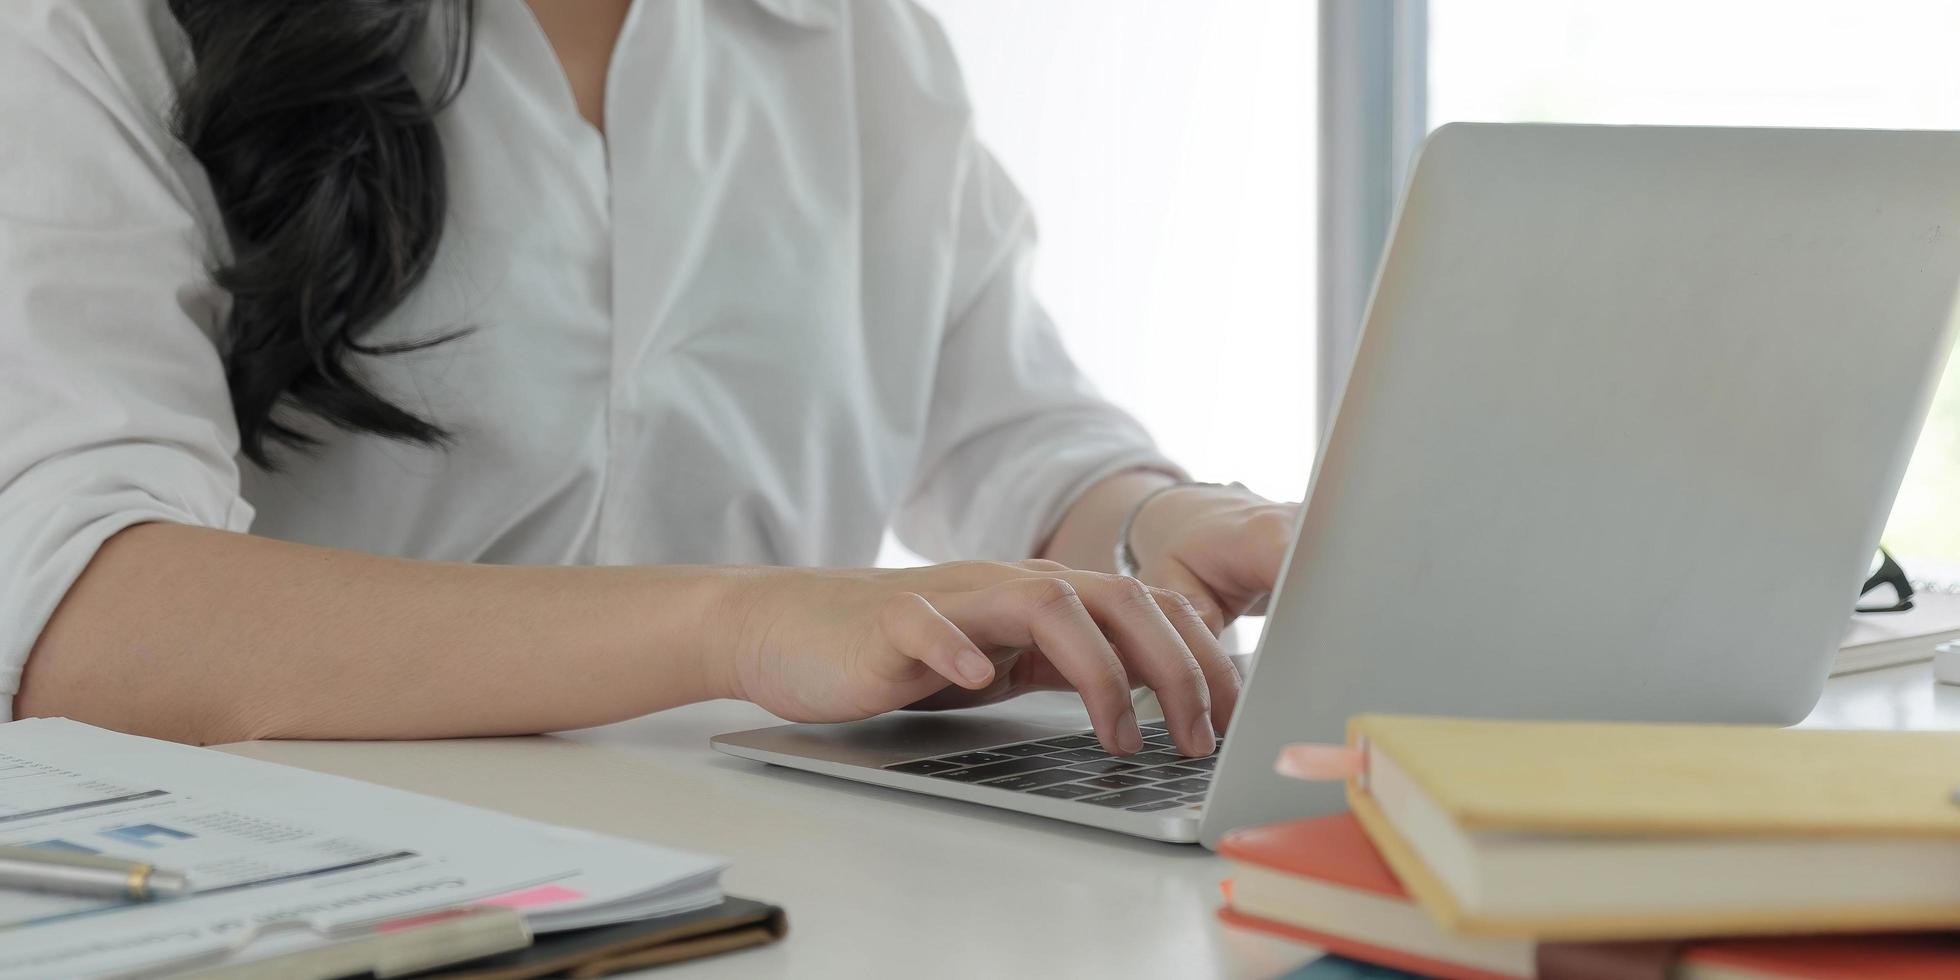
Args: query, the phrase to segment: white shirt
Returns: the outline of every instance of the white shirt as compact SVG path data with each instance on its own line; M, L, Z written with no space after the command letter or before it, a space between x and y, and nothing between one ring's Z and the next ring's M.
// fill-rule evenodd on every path
M136 522L171 521L417 558L508 563L872 563L887 525L928 557L1029 557L1086 486L1123 468L1170 468L1134 421L1097 397L1072 365L1029 287L1032 224L1022 197L976 139L956 63L934 21L902 0L640 0L617 43L603 137L580 117L553 50L522 0L481 0L472 75L440 123L452 180L451 216L433 273L370 340L410 340L470 325L473 335L415 354L361 359L360 368L383 392L457 435L447 451L325 430L327 445L271 474L242 462L218 349L226 300L206 271L226 253L221 224L203 171L166 129L188 46L161 0L8 0L0 10L0 412L0 721L6 718L24 661L52 610L104 540Z

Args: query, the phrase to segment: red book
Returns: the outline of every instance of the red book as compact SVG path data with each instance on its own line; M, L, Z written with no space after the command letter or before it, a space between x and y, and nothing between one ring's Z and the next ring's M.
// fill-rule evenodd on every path
M1353 959L1454 980L1520 980L1557 973L1576 976L1614 974L1664 976L1667 963L1675 963L1674 977L1695 980L1946 980L1960 977L1960 933L1783 937L1696 941L1688 944L1651 943L1541 944L1529 939L1466 937L1444 931L1414 904L1354 817L1345 813L1235 832L1222 841L1218 852L1234 864L1221 919L1231 924L1283 935Z

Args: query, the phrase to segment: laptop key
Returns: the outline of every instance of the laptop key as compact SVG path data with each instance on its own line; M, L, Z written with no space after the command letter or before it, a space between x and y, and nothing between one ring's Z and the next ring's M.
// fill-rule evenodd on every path
M1077 749L1092 746L1099 744L1096 738L1084 735L1068 735L1047 739L1039 740L1036 744L1046 745L1058 749Z
M1144 733L1147 739L1153 735L1167 737L1168 730L1166 725L1161 722L1149 722L1139 726L1140 730Z
M1030 795L1034 795L1064 799L1074 799L1092 795L1102 792L1099 788L1087 786L1077 783L1068 783L1048 786L1028 791Z
M1106 760L1113 758L1107 753L1099 749L1074 749L1062 751L1052 752L1046 758L1059 760L1063 763L1073 763Z
M1216 755L1199 758L1182 760L1177 764L1184 767L1207 771L1214 770L1217 760Z
M1149 812L1180 807L1184 804L1177 800L1162 800L1125 808L1132 812Z
M1065 763L1049 757L1033 757L1008 760L950 772L932 773L933 777L965 782L982 782L999 777L1062 767Z
M960 754L939 757L938 760L955 764L959 766L974 766L1003 761L1011 757L983 751L975 751Z
M1170 752L1160 751L1147 751L1126 757L1126 761L1147 765L1171 765L1180 764L1186 761L1187 757Z
M930 777L962 782L977 783L992 777L997 774L989 774L979 773L972 768L943 772L929 773Z
M958 764L934 759L923 759L915 761L894 764L883 766L885 770L904 773L924 775L961 768Z
M1180 793L1203 793L1209 786L1209 778L1187 778L1156 784L1160 788Z
M1177 795L1148 787L1139 787L1102 795L1083 798L1083 802L1112 807L1121 808L1172 799Z
M1080 778L1080 774L1067 769L1049 769L998 778L986 781L984 785L1015 791L1026 791L1061 783L1068 783Z
M1030 742L994 747L985 750L986 752L1015 757L1024 757L1044 755L1053 751L1052 747Z
M1136 765L1116 759L1100 759L1071 765L1070 769L1082 772L1101 774L1129 772L1143 768Z
M1080 780L1086 785L1101 787L1107 789L1121 789L1146 785L1149 781L1128 775L1119 773L1112 773L1088 779Z
M1177 802L1184 804L1200 804L1204 803L1206 798L1204 794L1196 794L1179 797Z
M1162 780L1181 779L1206 775L1208 770L1187 766L1177 765L1175 766L1158 766L1136 770L1133 774L1143 778L1155 780Z

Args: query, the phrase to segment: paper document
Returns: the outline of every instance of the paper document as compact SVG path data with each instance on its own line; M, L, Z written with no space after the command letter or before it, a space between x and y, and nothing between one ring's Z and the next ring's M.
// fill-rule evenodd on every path
M722 860L552 825L361 782L94 728L67 720L33 719L0 725L0 843L100 854L188 873L193 888L189 897L144 904L115 903L27 892L0 891L0 979L142 975L167 969L238 962L371 933L378 922L461 905L493 904L519 908L535 931L584 927L706 907L719 901Z
M1835 675L1929 660L1940 643L1960 638L1960 596L1944 592L1922 591L1915 597L1913 609L1901 612L1853 613L1831 672Z

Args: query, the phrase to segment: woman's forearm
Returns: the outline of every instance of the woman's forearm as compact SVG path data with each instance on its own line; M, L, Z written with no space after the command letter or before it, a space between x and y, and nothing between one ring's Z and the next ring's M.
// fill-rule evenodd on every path
M493 566L394 559L181 525L147 524L128 529L107 542L61 603L32 652L14 708L18 717L57 715L140 734L202 744L256 738L415 738L534 733L603 724L694 701L730 696L714 646L737 570L692 568Z

